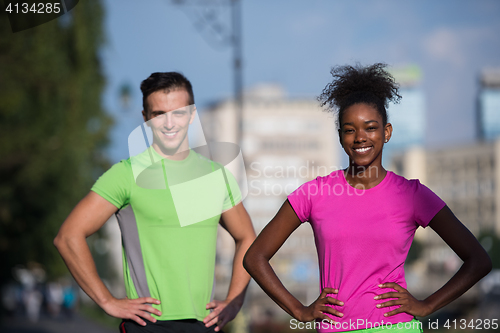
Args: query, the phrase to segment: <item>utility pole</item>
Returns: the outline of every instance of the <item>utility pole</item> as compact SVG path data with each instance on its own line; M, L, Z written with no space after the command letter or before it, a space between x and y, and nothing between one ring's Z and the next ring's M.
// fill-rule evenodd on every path
M170 0L177 5L183 5L179 8L184 9L187 16L192 20L194 25L212 48L219 48L228 46L232 47L233 55L232 63L233 71L233 87L236 129L236 143L241 149L242 145L243 129L243 97L242 93L243 85L242 50L242 43L241 0ZM233 322L233 331L239 333L248 333L248 318L243 310L242 310ZM231 20L230 26L224 26L219 20L219 12L222 7L226 7L230 4ZM242 164L242 168L236 172L235 176L241 187L245 170ZM187 13L186 5L193 5L198 7L196 12ZM223 258L231 259L231 256L218 254ZM232 242L232 239L227 239L223 242Z
M237 144L242 148L243 130L243 101L242 90L243 86L242 65L241 20L241 0L232 0L232 25L233 53L234 87L235 108L237 128Z
M236 129L236 142L240 147L242 146L243 122L243 100L242 91L243 87L242 54L242 31L241 8L241 0L171 0L173 4L179 6L193 22L193 24L211 47L220 49L222 47L230 46L233 50L233 89L235 109ZM221 9L226 6L230 5L231 17L231 22L230 26L224 25L219 18ZM187 9L192 9L189 13Z

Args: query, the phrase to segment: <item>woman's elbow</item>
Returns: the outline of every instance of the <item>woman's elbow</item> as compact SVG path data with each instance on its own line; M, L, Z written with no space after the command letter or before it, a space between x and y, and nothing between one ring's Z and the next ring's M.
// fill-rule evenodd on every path
M245 255L243 259L243 266L250 275L254 276L260 261L262 259L262 255L256 249L254 245L252 245L248 250Z
M252 266L252 261L251 257L252 255L249 248L249 250L246 253L243 259L243 266L248 273L251 274L251 271L250 273Z
M491 271L493 267L491 258L490 257L487 253L485 250L484 252L474 258L470 259L473 265L473 269L479 277L479 279L483 278L485 276Z

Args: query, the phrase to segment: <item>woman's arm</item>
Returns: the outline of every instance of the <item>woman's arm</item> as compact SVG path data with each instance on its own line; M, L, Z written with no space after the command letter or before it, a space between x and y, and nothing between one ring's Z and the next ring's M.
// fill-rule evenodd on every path
M477 240L472 234L455 216L446 205L442 210L437 213L434 218L430 221L429 225L464 262L456 274L440 289L422 301L417 300L406 290L400 286L394 283L386 283L380 286L386 288L393 288L399 291L381 294L375 299L398 298L398 299L382 303L380 307L385 307L395 305L402 305L397 309L384 315L391 316L398 313L403 312L418 316L426 316L436 311L454 300L463 294L482 278L492 270L492 264L490 258L486 252Z
M329 294L335 294L339 292L331 288L325 288L317 300L307 307L301 304L283 285L268 262L283 244L293 231L299 227L301 223L287 199L276 215L262 231L246 253L243 263L245 268L248 272L268 295L281 307L288 313L299 321L306 322L318 319L332 321L325 313L329 313L333 315L341 317L341 313L326 305L326 303L340 305L344 303L326 295Z

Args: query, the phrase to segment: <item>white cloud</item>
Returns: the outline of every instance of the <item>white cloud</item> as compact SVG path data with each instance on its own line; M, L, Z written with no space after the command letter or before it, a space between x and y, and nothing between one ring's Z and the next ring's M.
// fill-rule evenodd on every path
M465 60L459 39L454 31L446 28L439 28L423 39L423 46L428 55L437 60L446 60L457 66L464 66Z
M487 29L475 28L450 29L444 26L433 31L423 38L422 46L427 54L429 56L435 60L442 61L446 61L458 67L463 67L466 65L468 56L474 50L474 46L490 37L491 31Z
M328 27L329 22L327 18L324 14L325 13L311 12L301 14L300 19L294 19L289 22L290 26L290 32L297 36L304 37L308 36L315 35L319 32Z

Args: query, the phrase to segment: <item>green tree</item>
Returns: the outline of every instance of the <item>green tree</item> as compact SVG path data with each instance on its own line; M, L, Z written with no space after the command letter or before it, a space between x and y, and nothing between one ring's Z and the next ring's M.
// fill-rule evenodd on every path
M11 268L17 265L24 265L32 261L43 264L50 277L68 273L52 242L61 224L72 208L89 190L92 183L109 165L103 153L108 140L108 131L112 121L100 105L104 82L99 56L99 51L104 42L102 30L103 9L99 0L81 1L72 11L60 18L28 30L12 33L5 11L0 12L0 274L0 283L11 277Z

